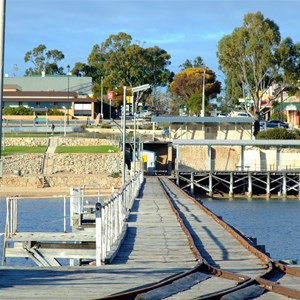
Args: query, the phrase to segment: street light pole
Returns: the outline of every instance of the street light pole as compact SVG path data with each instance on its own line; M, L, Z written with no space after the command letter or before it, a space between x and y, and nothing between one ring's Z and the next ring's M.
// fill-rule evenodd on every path
M125 186L126 178L125 174L126 168L126 148L125 150L126 144L126 91L127 87L125 85L123 88L123 161L122 178L122 185Z
M3 87L4 67L4 60L5 30L5 16L6 0L2 0L1 2L0 9L0 44L1 42L0 51L0 77L1 75L0 82L0 178L2 177L3 169L3 164L1 156L2 142L2 117L3 97Z
M150 86L149 84L145 84L140 86L134 87L132 89L132 111L134 118L134 144L133 155L134 171L134 175L136 171L136 113L137 107L135 102L134 101L134 93L137 92L142 92L150 88Z
M205 78L206 70L204 70L203 77L202 86L203 84L202 91L202 106L201 113L201 117L204 117L205 115Z
M103 113L103 76L101 76L101 122L102 122L104 114Z
M68 83L67 98L67 125L69 125L69 73L70 67L71 66L67 65L67 69L68 71L67 75Z

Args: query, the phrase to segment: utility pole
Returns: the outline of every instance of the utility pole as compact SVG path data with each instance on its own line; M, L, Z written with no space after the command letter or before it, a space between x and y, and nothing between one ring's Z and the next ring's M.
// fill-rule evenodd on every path
M101 76L101 123L102 121L104 116L103 111L103 76Z
M1 75L0 82L0 178L2 177L3 171L2 152L1 154L2 148L2 119L3 99L3 88L4 68L4 59L5 39L5 18L6 0L1 0L0 13L1 22L0 25L0 41L1 45L0 50L0 77Z
M204 69L202 84L203 85L202 88L202 102L201 117L204 117L205 115L205 78L206 70Z

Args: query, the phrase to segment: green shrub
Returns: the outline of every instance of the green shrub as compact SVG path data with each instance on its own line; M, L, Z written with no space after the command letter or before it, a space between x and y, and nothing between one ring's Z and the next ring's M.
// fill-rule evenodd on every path
M280 139L284 140L293 139L299 139L300 135L298 133L298 135L293 131L288 131L287 129L283 128L275 128L264 131L260 131L257 135L256 138L259 139Z
M57 109L49 109L47 114L50 115L56 115L61 116L59 115L64 115L64 112Z
M3 115L33 115L33 112L31 108L29 108L22 106L18 106L20 107L5 107L3 110Z

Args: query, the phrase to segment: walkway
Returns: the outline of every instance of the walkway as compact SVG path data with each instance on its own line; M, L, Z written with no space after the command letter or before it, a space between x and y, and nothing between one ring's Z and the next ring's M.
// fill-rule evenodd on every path
M40 299L90 299L107 295L160 280L174 274L191 269L197 264L189 248L186 237L181 230L176 218L164 196L156 177L148 177L138 197L135 201L129 219L127 237L112 265L104 265L98 268L94 267L40 268L2 267L0 271L0 293L1 299L18 299L21 294L23 298Z

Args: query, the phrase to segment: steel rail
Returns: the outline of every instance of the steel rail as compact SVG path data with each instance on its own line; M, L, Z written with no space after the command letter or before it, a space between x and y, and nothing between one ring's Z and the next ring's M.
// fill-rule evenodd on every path
M267 255L256 248L251 244L247 238L236 229L221 219L210 210L201 203L191 196L184 191L171 181L175 188L186 196L190 198L195 204L203 210L209 215L218 223L224 228L249 251L263 261L268 267L267 271L263 275L259 276L254 279L251 279L251 284L254 284L254 280L259 285L269 291L280 294L287 297L291 297L295 299L300 299L300 291L285 287L281 285L279 281L273 281L270 279L280 272L291 275L296 277L300 277L300 270L288 266L274 260ZM194 299L208 299L206 298L200 297ZM220 293L218 292L213 294L216 295ZM208 298L211 299L218 299L216 298Z
M247 287L256 285L262 287L267 291L271 291L278 294L296 299L300 299L300 292L280 285L278 281L272 281L271 279L277 272L282 272L293 276L300 277L300 270L295 269L278 262L277 262L255 247L252 242L236 229L221 219L201 203L181 189L174 183L170 180L171 185L197 205L201 209L227 231L244 247L262 261L265 266L266 270L263 275L253 278L240 274L229 272L209 265L198 250L192 236L183 219L182 214L176 206L172 197L164 185L163 181L159 176L160 185L172 209L175 214L180 225L187 238L191 250L198 264L192 269L186 272L175 274L156 283L152 283L141 287L138 287L102 298L97 299L113 299L117 300L122 299L126 300L133 299L149 299L139 295L149 292L168 285L195 272L201 272L237 282L235 286L197 297L193 300L215 300L219 299L223 296L234 292L241 291Z

